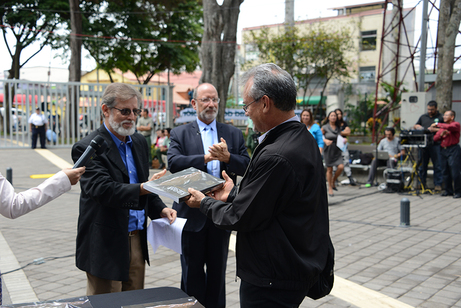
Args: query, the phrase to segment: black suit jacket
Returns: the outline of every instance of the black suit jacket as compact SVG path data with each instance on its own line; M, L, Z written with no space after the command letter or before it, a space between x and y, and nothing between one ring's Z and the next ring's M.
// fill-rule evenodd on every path
M100 278L122 281L128 280L129 262L128 232L129 210L145 210L146 215L153 219L160 218L159 214L165 206L161 199L155 194L140 196L140 184L130 184L127 170L114 141L105 127L101 126L100 128L75 144L72 149L72 160L77 161L95 136L100 135L104 138L108 146L103 154L97 156L87 164L86 170L80 181L81 189L76 252L76 266L80 269ZM149 171L147 144L145 138L136 132L132 137L132 151L135 162L139 183L148 181ZM148 261L146 229L147 218L141 233L141 242L144 258Z
M170 146L168 150L168 168L173 173L186 169L190 167L194 167L203 171L207 171L204 161L204 154L203 145L199 128L197 122L193 121L191 123L174 128L171 132L170 137ZM218 139L225 138L231 156L228 164L220 162L220 171L224 170L235 182L238 175L243 175L250 160L241 131L234 126L216 122ZM184 203L174 203L173 208L177 210L178 217L182 217L188 219L184 228L185 231L199 232L205 224L207 218L197 209L191 209Z

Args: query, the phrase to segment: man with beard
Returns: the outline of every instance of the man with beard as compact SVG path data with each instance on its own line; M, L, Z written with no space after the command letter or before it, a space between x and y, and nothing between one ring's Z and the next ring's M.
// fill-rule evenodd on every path
M191 123L175 128L171 131L170 142L168 153L168 166L172 174L190 167L194 167L217 177L221 177L221 173L224 169L235 183L237 175L243 175L250 160L245 145L242 132L237 128L216 121L219 100L217 91L213 85L205 83L196 87L191 103L197 114L197 119ZM178 217L188 218L182 234L182 251L181 260L182 272L181 287L184 292L194 297L207 308L225 307L225 276L230 232L216 228L212 222L197 209L191 209L184 203L174 203L173 208L178 211Z
M147 152L147 142L141 134L135 133L135 119L142 112L138 107L141 102L141 94L129 85L114 83L108 86L103 94L101 107L105 120L101 127L74 145L72 149L72 159L76 162L93 139L98 135L102 136L107 144L107 149L87 164L85 173L81 180L81 193L77 235L76 266L87 273L87 295L99 294L139 289L144 288L145 262L148 258L146 229L147 217L154 219L166 216L172 224L176 217L176 211L166 207L158 195L152 194L143 188L143 183L149 179L149 160ZM152 178L158 178L166 172L161 172Z

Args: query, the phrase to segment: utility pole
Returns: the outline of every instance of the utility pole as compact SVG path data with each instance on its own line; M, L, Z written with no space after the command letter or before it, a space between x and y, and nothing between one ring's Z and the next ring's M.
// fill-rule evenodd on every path
M425 62L426 58L427 40L427 28L428 16L427 12L428 8L428 0L423 0L422 21L421 43L420 58L419 73L418 92L424 92L425 88L424 86L425 82Z
M294 27L294 0L285 0L285 29Z

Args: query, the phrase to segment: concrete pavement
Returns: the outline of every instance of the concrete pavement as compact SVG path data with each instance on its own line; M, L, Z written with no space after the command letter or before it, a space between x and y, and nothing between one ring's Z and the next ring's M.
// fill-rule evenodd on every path
M342 186L329 201L331 235L336 251L336 284L331 295L317 301L306 298L301 307L461 307L461 200L437 195L407 196L379 192L376 188L362 189L356 187ZM76 184L71 191L38 210L15 220L0 217L0 268L3 273L8 268L34 263L21 270L3 276L4 304L26 302L21 296L34 297L39 301L84 295L86 291L86 275L76 268L74 258L78 203L80 188ZM7 167L13 167L13 184L18 192L39 184L44 179L31 179L29 175L53 173L61 170L54 163L59 160L47 153L28 149L0 149L0 170L5 176ZM150 251L151 266L146 269L146 288L165 286L179 287L181 271L178 254L161 246L155 255ZM240 281L236 280L234 251L229 252L227 276L227 307L239 307L238 292ZM400 200L406 196L411 202L411 227L400 227ZM71 164L70 149L52 149L50 152ZM163 199L167 205L171 205L170 199ZM12 257L17 263L11 262Z

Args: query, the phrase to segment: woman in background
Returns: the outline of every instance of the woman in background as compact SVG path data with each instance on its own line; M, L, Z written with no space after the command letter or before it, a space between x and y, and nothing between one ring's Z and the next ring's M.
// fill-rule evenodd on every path
M327 123L323 125L321 129L324 136L324 142L325 144L323 153L324 159L325 164L327 168L326 176L328 184L328 190L329 196L334 197L333 190L337 190L335 186L335 182L344 169L342 153L340 149L336 144L338 136L341 132L337 117L335 111L331 111L327 117ZM337 169L333 177L333 169L336 165Z
M314 137L319 147L320 152L322 155L323 151L324 144L322 132L319 125L315 123L314 124L314 119L312 115L312 112L308 109L304 109L301 114L300 116L301 118L301 122L306 125L306 127L308 130Z

